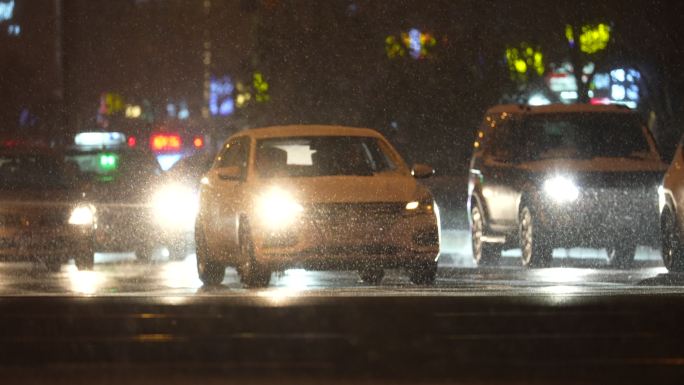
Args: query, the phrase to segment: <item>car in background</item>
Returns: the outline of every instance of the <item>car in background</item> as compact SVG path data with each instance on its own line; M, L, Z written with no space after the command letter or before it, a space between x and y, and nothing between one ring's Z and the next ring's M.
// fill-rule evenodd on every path
M95 235L95 247L98 252L127 252L134 251L138 259L146 261L151 258L155 249L165 243L164 234L160 229L154 216L152 199L159 185L162 172L154 156L150 152L120 147L110 147L99 149L73 149L67 152L67 159L77 165L81 182L87 184L89 192L98 213L98 223Z
M438 209L429 190L415 179L433 175L433 168L417 164L411 170L384 137L374 130L331 126L307 126L303 125L252 129L234 135L225 142L212 167L202 180L200 207L195 230L199 278L206 284L219 284L223 280L226 266L236 267L242 282L248 286L268 286L272 271L298 267L311 269L358 270L363 281L374 284L381 282L386 268L405 268L412 282L419 284L432 283L436 275L440 238Z
M3 258L43 262L50 271L60 271L61 265L73 258L78 269L92 269L94 262L94 236L97 225L96 209L78 181L77 177L78 171L73 164L68 163L61 152L43 147L35 148L11 145L8 147L0 145L0 256Z
M183 259L187 254L194 251L194 234L195 220L199 204L199 190L201 177L209 170L216 154L206 151L197 153L179 161L163 175L162 181L153 198L154 215L160 229L165 233L164 237L169 253L169 258L173 260Z
M681 208L684 203L684 135L680 140L678 144L672 161L663 179L662 185L659 189L659 200L661 235L661 253L665 267L672 272L684 272L684 244L683 239L684 209Z
M529 267L544 267L551 263L553 247L593 247L606 249L610 266L627 267L633 262L637 245L659 246L658 195L657 190L666 167L661 160L651 135L635 113L621 106L553 105L536 107L503 105L489 109L478 132L470 167L468 198L474 260L480 265L497 263L503 249L520 247L522 251L522 265Z

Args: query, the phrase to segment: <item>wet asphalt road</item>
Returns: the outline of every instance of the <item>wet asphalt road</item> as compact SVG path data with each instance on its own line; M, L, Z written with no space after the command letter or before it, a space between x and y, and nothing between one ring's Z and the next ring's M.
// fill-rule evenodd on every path
M242 286L234 269L228 268L222 285L218 287L204 287L196 275L195 254L189 254L183 261L170 261L161 255L150 262L136 261L134 254L97 254L94 271L78 271L72 262L63 266L59 273L48 272L41 264L22 262L0 262L0 296L53 294L58 295L191 295L200 294L223 295L248 295L270 293L276 296L285 293L304 295L354 294L383 295L389 294L406 295L424 294L429 295L525 292L552 294L620 292L626 290L651 290L655 288L675 290L679 287L684 288L684 278L669 274L655 254L639 257L631 269L622 270L609 268L599 252L556 256L551 268L528 270L520 267L518 258L514 256L503 257L500 267L474 268L468 256L443 255L436 283L431 286L418 286L411 284L401 270L389 270L379 286L370 286L361 282L355 271L308 271L295 269L273 274L270 287L265 290L249 290Z

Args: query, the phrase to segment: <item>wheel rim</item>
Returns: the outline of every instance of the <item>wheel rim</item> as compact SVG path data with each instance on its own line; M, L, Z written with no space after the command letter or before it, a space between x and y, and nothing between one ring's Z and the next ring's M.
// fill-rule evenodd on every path
M532 255L533 241L533 232L534 230L532 220L532 216L528 208L524 208L521 214L521 232L520 230L522 259L525 264L529 264Z
M473 208L472 213L472 226L471 235L472 239L473 255L474 259L478 262L481 260L482 250L482 243L483 223L481 214L478 208Z
M675 240L674 227L672 222L672 218L667 214L664 219L664 225L662 241L662 249L663 261L665 265L668 269L672 267L674 258L674 253L676 238Z

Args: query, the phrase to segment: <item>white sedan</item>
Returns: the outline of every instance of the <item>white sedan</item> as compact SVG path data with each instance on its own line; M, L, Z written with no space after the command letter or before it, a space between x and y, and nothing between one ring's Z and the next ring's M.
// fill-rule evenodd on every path
M440 238L438 209L429 190L415 179L433 175L433 169L425 165L415 165L411 170L384 137L374 130L331 126L287 126L253 129L241 132L228 139L218 154L212 167L201 181L200 205L195 234L199 278L207 285L222 283L226 266L235 266L245 286L268 286L272 271L299 268L322 270L358 270L362 280L372 284L380 283L386 268L405 268L412 282L419 284L433 283L436 274Z

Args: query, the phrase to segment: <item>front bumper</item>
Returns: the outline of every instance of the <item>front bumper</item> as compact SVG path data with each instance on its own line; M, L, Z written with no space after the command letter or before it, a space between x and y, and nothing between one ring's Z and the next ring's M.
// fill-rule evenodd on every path
M604 247L624 242L641 245L656 246L660 245L659 230L658 203L656 191L649 191L605 190L596 192L591 190L585 192L574 202L559 204L546 199L541 205L540 218L544 233L555 247Z
M17 228L0 228L0 257L7 260L23 260L39 258L54 258L65 259L88 254L93 252L93 231L91 227L84 227L69 225L59 227L31 229Z
M256 256L259 261L276 269L300 267L310 269L353 269L371 264L377 267L389 268L398 267L409 267L415 264L436 262L439 255L440 236L437 217L432 213L422 214L375 216L354 220L347 218L306 218L284 230L272 231L258 227L253 232Z
M160 243L163 239L163 234L153 220L149 207L144 205L103 205L97 207L98 211L98 226L95 232L96 249L99 251L112 252L120 252L133 251L142 246L153 245Z

